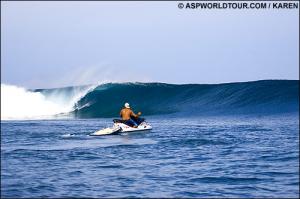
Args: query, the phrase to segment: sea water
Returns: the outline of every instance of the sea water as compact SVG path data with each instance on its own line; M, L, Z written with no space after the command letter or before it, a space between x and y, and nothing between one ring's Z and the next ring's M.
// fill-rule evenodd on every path
M57 120L1 121L1 197L299 197L299 118L297 114L286 116L273 116L179 117L158 116L146 118L153 127L153 130L146 132L127 133L98 137L88 135L99 129L108 127L112 125L112 119L79 119Z

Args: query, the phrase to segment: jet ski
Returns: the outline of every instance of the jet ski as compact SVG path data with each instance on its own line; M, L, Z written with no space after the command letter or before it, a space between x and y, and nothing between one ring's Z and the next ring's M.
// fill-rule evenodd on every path
M113 120L114 124L113 127L109 128L102 129L95 132L89 135L95 136L108 135L110 135L117 134L125 132L129 132L142 131L151 130L152 128L152 126L148 124L145 120L141 118L140 120L140 124L135 128L136 127L132 127L126 124L124 120L115 119Z

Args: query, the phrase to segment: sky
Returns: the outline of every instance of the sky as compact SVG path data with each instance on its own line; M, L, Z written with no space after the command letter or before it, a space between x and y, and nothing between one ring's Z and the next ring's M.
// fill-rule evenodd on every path
M1 2L1 83L15 85L30 88L49 88L96 83L113 82L161 82L182 84L187 83L209 83L240 82L267 79L299 79L299 10L275 10L271 9L253 10L238 10L228 9L224 10L178 9L178 2L86 2L82 1L12 2Z

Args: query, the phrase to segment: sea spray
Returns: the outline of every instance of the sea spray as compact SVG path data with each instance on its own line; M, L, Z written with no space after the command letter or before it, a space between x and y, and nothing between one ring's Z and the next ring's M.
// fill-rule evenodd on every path
M74 91L72 96L62 93L64 92L54 92L47 96L43 91L35 91L29 90L25 88L12 85L1 84L1 120L22 119L38 119L53 118L58 114L67 113L73 110L74 104L84 96L88 92L94 89L97 85L90 86L83 89L78 89Z

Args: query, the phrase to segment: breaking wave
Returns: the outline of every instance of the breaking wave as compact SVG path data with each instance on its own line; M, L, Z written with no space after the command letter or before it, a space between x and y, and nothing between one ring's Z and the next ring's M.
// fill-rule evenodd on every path
M135 111L142 111L144 115L174 114L180 116L201 115L263 114L299 113L299 80L263 80L259 81L236 83L212 84L184 84L146 83L110 83L94 86L85 86L69 87L53 89L42 89L30 90L10 85L1 84L1 119L38 119L46 117L57 117L61 116L81 118L114 117L118 117L119 112L125 102L129 102Z
M93 86L77 87L72 87L60 89L44 89L30 90L20 87L12 85L1 84L1 120L22 119L45 119L54 118L58 116L67 116L67 112L68 113L73 110L75 103L89 91L94 88Z
M76 107L72 113L75 117L84 118L107 117L118 117L119 112L125 102L129 102L135 111L142 111L144 115L173 114L180 116L199 115L256 114L264 114L295 113L299 112L299 80L263 80L260 81L236 83L214 84L184 84L180 85L160 83L124 83L120 84L114 83L106 84L96 87L93 91L88 93L76 103Z

